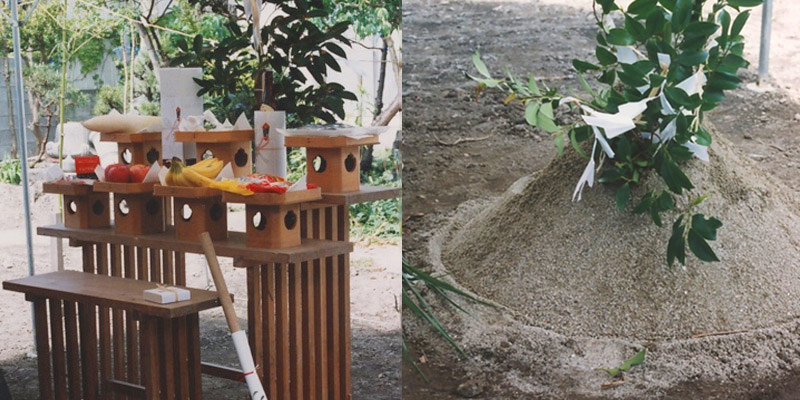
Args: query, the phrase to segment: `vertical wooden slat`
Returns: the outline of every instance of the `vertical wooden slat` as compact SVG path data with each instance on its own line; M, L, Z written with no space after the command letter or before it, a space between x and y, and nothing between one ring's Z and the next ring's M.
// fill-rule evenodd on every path
M190 381L190 399L194 400L198 400L202 399L202 389L201 366L200 352L199 331L199 321L198 314L192 314L186 317L188 332L187 341L189 352L189 360L188 365Z
M175 363L175 375L178 380L176 387L176 399L188 399L190 395L189 358L189 353L188 344L186 339L188 333L186 317L181 317L174 322L175 333L174 337L179 339L176 340Z
M35 337L37 356L39 386L40 398L43 400L54 400L53 381L50 350L48 322L47 305L47 301L43 298L32 298L35 327Z
M302 282L300 265L296 264L288 264L289 282L289 304L290 326L290 375L292 398L297 399L304 399L303 390L303 384L304 380L303 371L302 323L303 317L301 303L302 305Z
M125 329L123 311L115 308L112 312L113 337L112 335L113 349L113 375L116 380L125 380L125 350L124 346L125 336ZM119 245L113 244L110 247L110 272L111 276L122 277L122 266L121 249Z
M97 314L95 305L83 304L79 304L78 308L79 312L80 334L81 364L82 370L84 399L89 400L93 400L98 398L98 358L97 335ZM83 267L85 272L95 273L94 258L94 246L90 244L82 246L83 260Z
M112 363L111 352L111 321L109 315L110 311L108 307L98 307L99 315L98 321L99 325L100 374L100 386L101 394L105 394L108 390L106 383L111 377L112 370L111 367ZM108 250L107 244L103 243L98 243L96 247L98 275L109 275Z
M339 303L341 299L339 293L338 259L335 257L329 257L325 259L325 265L327 276L326 290L328 303L327 305L328 349L328 360L329 376L328 380L329 396L330 399L339 399L341 394L341 370L339 341L340 335L340 317L339 313L340 309ZM338 232L336 228L337 216L334 207L327 207L325 210L325 239L330 240L335 240L335 236Z
M51 334L54 387L55 400L67 400L67 394L66 367L63 321L63 310L61 301L56 299L49 299L50 325Z
M69 385L69 393L71 399L82 399L81 379L80 356L79 350L78 333L76 315L76 303L69 301L64 301L64 311L65 333L67 356L67 373Z
M145 388L145 395L146 399L151 400L159 399L161 391L160 385L159 366L159 356L157 319L150 317L142 316L140 320L141 347L142 353L142 383Z
M341 399L348 400L351 398L351 341L350 298L350 256L348 252L347 254L338 255L339 294L340 298L339 305L339 317L341 320L339 339L341 378ZM337 240L349 242L349 207L345 205L339 205L337 208L337 227L338 229Z
M148 249L144 247L136 247L136 262L137 276L136 274L138 280L149 280L149 272L148 263L149 259L148 254Z
M260 369L257 368L258 377L263 380L263 374L264 368L261 362L263 355L263 335L261 319L262 313L261 280L261 267L254 266L247 269L246 274L247 283L248 317L248 338L253 357Z
M314 331L316 335L315 342L316 375L317 379L317 387L316 391L319 398L324 400L328 398L328 366L327 359L328 355L327 338L327 297L325 292L327 289L327 271L325 265L320 258L313 261L314 283L315 290L314 295Z
M81 357L81 362L83 378L83 383L84 399L93 400L98 398L98 356L96 314L96 309L94 305L83 304L79 304L80 339Z
M185 257L185 253L181 252L174 252L175 276L175 281L177 285L182 286L186 285Z
M277 338L278 342L277 347L277 366L278 382L277 386L279 398L289 400L290 389L289 358L289 304L288 269L286 264L275 264L276 274L276 316Z
M140 383L140 370L138 352L138 331L137 324L131 311L125 311L126 341L127 381L131 383ZM135 247L131 246L123 246L125 277L131 279L136 279Z
M174 285L176 281L175 280L175 276L176 270L174 262L174 252L166 250L163 250L162 271L163 269L163 281L165 284Z
M158 339L162 345L161 353L162 389L162 398L169 400L175 399L175 358L174 339L172 325L172 321L163 319L159 321L159 332Z
M278 335L276 319L276 273L277 269L274 264L266 264L261 266L262 288L262 330L264 343L262 347L264 352L263 357L264 383L270 399L277 399L277 340Z
M300 215L300 232L301 238L308 238L308 225L309 227L308 220L308 211L306 210L301 210Z
M302 310L302 328L303 358L304 393L308 399L317 399L316 382L316 360L315 356L316 348L315 343L314 320L314 293L315 291L312 264L304 261L301 265Z
M150 274L149 279L151 282L162 283L163 281L161 262L161 250L154 248L149 248L149 256Z

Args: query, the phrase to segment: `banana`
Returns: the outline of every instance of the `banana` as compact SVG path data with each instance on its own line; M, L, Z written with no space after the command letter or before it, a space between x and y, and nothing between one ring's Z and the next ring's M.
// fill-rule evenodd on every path
M199 174L209 179L213 179L217 176L224 166L224 164L221 160L214 158L210 158L202 161L194 165L185 168L195 171Z
M184 164L177 159L173 159L173 160L165 178L165 182L170 186L194 186L186 179L185 172L186 168Z
M213 182L211 179L199 173L191 168L184 168L181 174L191 186L200 187L211 187Z

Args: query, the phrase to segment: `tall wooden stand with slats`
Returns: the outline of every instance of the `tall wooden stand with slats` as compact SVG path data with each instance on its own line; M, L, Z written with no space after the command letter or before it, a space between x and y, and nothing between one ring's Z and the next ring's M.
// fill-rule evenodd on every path
M229 231L226 239L213 241L218 256L234 258L236 266L248 268L248 332L256 362L261 368L258 372L272 378L264 381L265 387L273 395L270 399L306 399L327 397L307 397L303 389L312 376L305 373L314 365L306 357L313 353L301 333L317 339L314 349L326 354L338 353L324 339L324 331L316 328L337 325L324 307L315 313L312 304L327 304L326 293L303 284L303 276L316 274L308 266L325 265L325 260L337 259L353 250L353 244L346 242L307 238L298 246L279 249L270 249L247 247L244 232ZM185 285L185 253L203 253L200 242L176 240L174 236L174 227L168 226L165 232L145 235L133 235L117 233L111 228L97 229L74 229L59 225L38 227L37 234L70 239L70 244L83 247L83 267L86 272L171 284ZM124 345L112 347L114 352L121 348L125 354L113 360L124 360L113 372L122 371L124 379L137 384L141 382L139 369L128 371L141 360L139 352L141 325L132 317L120 312L104 319L102 309L99 317L100 337L104 330L111 332L110 340L114 343L124 341ZM207 362L202 364L202 373L238 381L242 379L242 371ZM308 317L307 312L319 316L315 319ZM318 299L317 303L309 302L309 298ZM199 351L199 345L191 349Z

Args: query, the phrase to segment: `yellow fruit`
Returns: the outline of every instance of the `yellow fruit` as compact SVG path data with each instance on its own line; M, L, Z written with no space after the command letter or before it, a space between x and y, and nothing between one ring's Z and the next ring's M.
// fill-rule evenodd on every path
M213 179L217 176L224 166L224 164L221 160L214 158L210 158L202 161L194 165L185 168L190 169L207 178Z
M240 187L238 182L231 180L224 180L222 181L212 181L211 187L228 192L248 196L255 193L243 187Z
M165 177L165 183L170 186L193 186L187 179L185 175L186 166L178 159L173 159L170 167Z
M200 187L210 187L213 182L210 178L202 175L196 171L190 168L184 168L182 172L182 176L189 182L191 186Z

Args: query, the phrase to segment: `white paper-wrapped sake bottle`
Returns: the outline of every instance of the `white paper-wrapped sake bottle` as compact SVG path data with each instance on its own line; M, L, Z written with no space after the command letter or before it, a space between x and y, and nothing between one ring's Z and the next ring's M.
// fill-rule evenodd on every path
M254 116L254 149L255 169L257 173L275 175L285 178L287 174L287 161L286 150L284 146L284 135L278 132L278 129L285 129L286 121L286 115L284 111L255 111Z
M160 76L159 82L161 97L162 134L162 147L163 159L169 160L173 157L178 157L184 160L196 159L196 145L192 143L184 143L176 142L174 132L178 126L178 109L181 117L203 115L203 98L196 95L200 88L193 78L202 78L202 68L160 68L159 72Z

